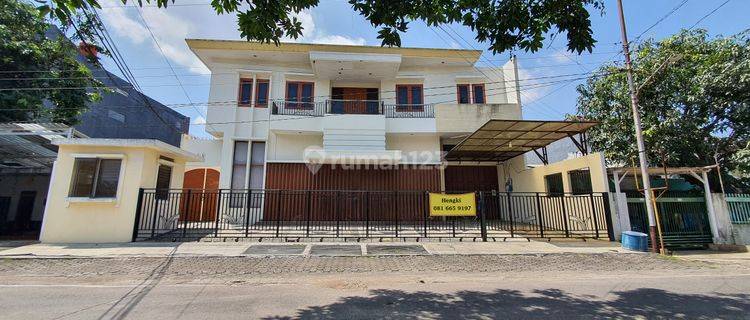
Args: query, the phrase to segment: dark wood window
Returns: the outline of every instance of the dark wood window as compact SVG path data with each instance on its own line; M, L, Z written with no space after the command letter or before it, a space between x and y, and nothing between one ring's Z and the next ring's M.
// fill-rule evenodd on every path
M563 178L562 173L556 173L544 176L546 189L547 193L552 196L559 196L563 195L564 191L563 182Z
M457 85L457 102L460 104L469 104L471 100L470 99L470 94L469 85L465 84L461 84Z
M120 170L122 159L78 158L76 158L74 165L74 170L71 189L69 195L73 197L111 198L116 196L119 179Z
M397 111L404 112L420 112L424 110L423 99L423 86L420 84L411 84L407 85L396 85L396 93Z
M482 104L486 103L485 100L485 93L484 84L474 84L473 86L472 84L473 103L478 104Z
M286 94L287 108L308 109L313 109L314 107L313 103L314 99L314 82L300 82L288 81L286 87Z
M269 92L269 88L270 84L268 79L257 79L256 89L255 102L255 106L263 108L267 107L268 103Z
M253 79L240 79L238 98L238 106L248 107L251 105L252 93Z
M571 186L571 192L574 194L588 194L593 192L592 184L589 170L576 170L570 171L568 173Z
M164 200L168 198L171 181L172 167L167 165L159 165L157 173L156 190L157 188L156 194L156 198L160 200Z

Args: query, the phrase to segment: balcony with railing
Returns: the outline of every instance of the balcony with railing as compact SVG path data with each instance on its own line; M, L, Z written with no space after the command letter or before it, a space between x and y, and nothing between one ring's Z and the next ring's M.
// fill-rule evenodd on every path
M383 115L387 118L435 118L434 106L430 104L387 104L383 101L379 100L353 100L329 99L324 101L308 102L276 100L272 102L272 114L277 115L306 116L322 116L326 114L332 114L341 115L345 114L358 115Z

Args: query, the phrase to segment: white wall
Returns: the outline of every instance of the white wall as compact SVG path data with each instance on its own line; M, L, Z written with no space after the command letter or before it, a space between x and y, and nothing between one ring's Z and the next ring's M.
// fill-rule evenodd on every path
M288 134L276 133L271 135L271 139L269 139L267 162L303 162L303 153L306 148L312 146L323 146L323 138L322 134Z
M183 136L181 148L192 153L203 157L205 161L199 162L189 162L185 164L188 170L195 168L205 168L205 167L217 169L221 167L222 148L223 142L221 139L210 139L198 138L187 136Z
M422 135L416 134L388 134L386 137L386 150L398 150L402 151L402 163L409 164L438 164L441 162L440 155L440 139L438 135L434 134L426 134Z
M602 153L592 153L588 155L576 158L553 163L548 165L531 168L518 171L512 170L510 174L513 180L514 192L546 192L546 186L544 177L549 174L562 173L564 190L566 192L571 192L570 180L568 174L569 171L588 168L590 172L593 192L609 192L607 180L606 169L604 165L604 158ZM524 159L520 155L518 158Z

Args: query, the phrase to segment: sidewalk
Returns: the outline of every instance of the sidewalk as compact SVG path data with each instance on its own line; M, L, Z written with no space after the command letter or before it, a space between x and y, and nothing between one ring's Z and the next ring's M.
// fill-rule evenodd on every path
M0 258L107 258L130 257L165 257L170 255L181 257L204 257L271 256L288 255L305 256L309 255L318 256L439 255L494 255L571 253L588 254L611 253L615 252L632 253L619 247L619 243L600 241L574 241L554 242L528 241L519 239L505 242L398 242L368 243L316 242L312 243L246 242L186 242L182 243L154 242L147 242L112 244L32 244L0 251Z

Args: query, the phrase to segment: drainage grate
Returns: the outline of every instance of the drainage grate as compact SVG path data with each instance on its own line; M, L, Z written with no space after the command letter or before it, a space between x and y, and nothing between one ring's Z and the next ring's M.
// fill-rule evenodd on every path
M316 256L358 256L362 255L361 246L357 245L312 245L311 249L310 254Z
M247 254L260 255L299 255L303 253L307 245L297 244L283 244L281 245L252 245L243 253Z
M430 254L420 245L367 245L367 251L368 255L425 255Z

